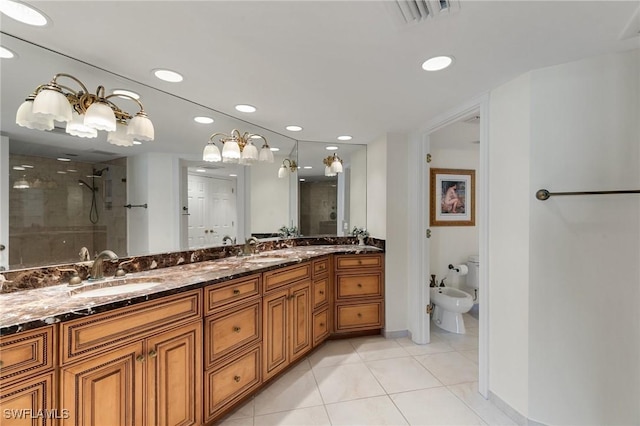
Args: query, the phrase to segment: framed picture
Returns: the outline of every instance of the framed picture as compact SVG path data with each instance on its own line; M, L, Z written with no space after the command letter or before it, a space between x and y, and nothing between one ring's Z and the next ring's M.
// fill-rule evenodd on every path
M475 226L475 170L453 169L446 169L430 168L430 226Z

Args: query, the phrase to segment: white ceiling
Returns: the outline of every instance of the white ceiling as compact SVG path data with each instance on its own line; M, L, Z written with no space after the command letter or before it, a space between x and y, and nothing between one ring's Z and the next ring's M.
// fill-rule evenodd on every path
M394 6L384 1L28 1L51 18L51 24L42 28L30 27L2 16L0 26L2 31L200 104L299 140L333 142L338 135L352 134L354 143L367 143L387 132L413 132L430 119L529 70L610 52L640 47L638 37L624 40L620 37L639 3L632 1L461 1L458 10L408 26L400 27L389 12ZM435 74L421 70L423 60L442 53L455 56L453 67ZM185 81L175 84L159 81L150 73L153 68L169 68L184 74ZM233 107L240 102L255 105L259 111L249 115L236 112ZM283 128L291 123L305 127L302 132L290 133ZM23 83L32 88L51 77ZM146 109L159 108L146 99ZM189 127L193 122L184 122L173 126Z

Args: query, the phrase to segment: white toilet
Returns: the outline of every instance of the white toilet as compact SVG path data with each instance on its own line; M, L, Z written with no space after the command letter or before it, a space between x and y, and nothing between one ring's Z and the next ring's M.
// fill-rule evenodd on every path
M469 294L459 289L451 287L431 287L430 290L431 301L435 306L433 314L433 320L436 325L441 328L452 333L465 334L466 331L462 314L467 312L473 307L474 303L473 297ZM467 282L468 287L477 289L479 284L478 277L479 260L478 256L470 256L467 265L468 269Z

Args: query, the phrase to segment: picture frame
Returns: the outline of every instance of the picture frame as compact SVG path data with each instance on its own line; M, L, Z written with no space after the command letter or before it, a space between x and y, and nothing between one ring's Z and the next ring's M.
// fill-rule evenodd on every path
M430 168L430 226L475 226L475 170L459 169Z

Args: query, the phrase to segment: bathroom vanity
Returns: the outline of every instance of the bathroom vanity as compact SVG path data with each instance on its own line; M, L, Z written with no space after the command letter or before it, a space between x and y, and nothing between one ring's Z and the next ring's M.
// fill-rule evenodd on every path
M149 425L212 424L329 338L357 333L379 333L384 325L384 253L377 248L348 245L288 248L243 258L228 258L130 274L126 283L129 293L117 294L114 288L95 292L89 297L64 285L0 295L3 313L0 323L0 408L4 424L23 424L19 416L35 416L38 424L144 424ZM135 286L145 282L154 284L148 288Z

